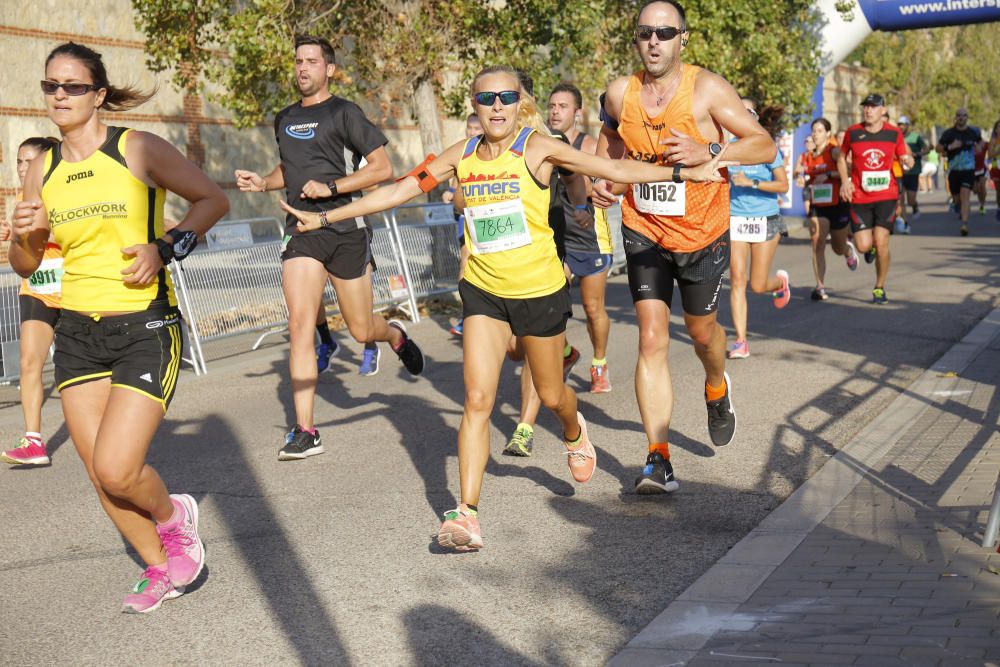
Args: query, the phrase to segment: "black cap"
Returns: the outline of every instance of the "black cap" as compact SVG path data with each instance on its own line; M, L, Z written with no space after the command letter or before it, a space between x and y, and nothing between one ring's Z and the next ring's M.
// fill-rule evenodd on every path
M885 100L883 96L879 94L871 93L862 101L861 106L885 106Z

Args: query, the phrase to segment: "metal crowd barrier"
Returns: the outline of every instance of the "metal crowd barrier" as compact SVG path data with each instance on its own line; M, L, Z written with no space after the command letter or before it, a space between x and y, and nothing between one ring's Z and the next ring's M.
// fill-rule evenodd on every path
M288 314L281 282L281 254L283 223L274 217L223 221L211 229L204 242L181 264L170 264L179 303L186 321L188 342L186 359L199 374L207 372L203 343L249 334L260 333L251 349L256 349L266 336L286 331ZM397 307L416 323L420 319L417 300L456 290L460 251L452 206L444 203L404 205L368 220L373 229L372 250L377 269L373 279L373 302L376 310ZM8 268L0 270L0 349L3 373L0 382L10 382L18 377L18 317L17 291L20 279ZM615 247L613 267L624 265L620 227L620 210L616 207L608 212ZM328 282L323 296L328 315L339 311L332 286Z
M21 279L8 265L0 269L0 363L2 367L0 374L0 383L7 384L16 381L19 377L19 330L20 314L18 296Z
M286 331L288 314L281 283L281 223L274 219L268 219L274 231L270 240L261 230L247 231L248 221L228 221L214 227L205 246L198 249L181 264L171 264L180 303L192 334L192 351L197 356L195 367L207 372L203 343L243 334L260 333L251 349L256 349L267 336ZM402 212L390 211L369 221L373 227L372 250L377 269L373 279L373 302L376 309L399 307L412 321L419 321L418 298L453 290L457 287L458 245L453 218L446 204L406 206ZM323 297L328 314L337 312L336 295L328 282ZM448 221L444 219L443 209L448 209Z

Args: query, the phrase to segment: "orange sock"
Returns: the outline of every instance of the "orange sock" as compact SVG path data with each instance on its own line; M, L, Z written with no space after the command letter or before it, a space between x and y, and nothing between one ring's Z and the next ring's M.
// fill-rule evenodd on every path
M718 400L724 397L727 388L725 381L718 387L713 387L707 381L705 385L705 390L707 401L713 401Z
M665 459L669 459L669 444L665 442L663 443L652 443L648 445L648 450L650 454L655 452L659 452L663 457Z

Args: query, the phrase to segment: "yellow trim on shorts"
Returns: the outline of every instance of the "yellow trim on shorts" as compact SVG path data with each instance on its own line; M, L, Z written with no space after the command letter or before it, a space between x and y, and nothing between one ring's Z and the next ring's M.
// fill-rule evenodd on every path
M165 414L167 410L167 405L165 400L155 396L136 387L124 384L112 383L112 387L124 388L145 396L155 401L160 404Z
M65 387L87 381L112 376L111 370L106 372L102 372L80 376L65 381L57 386L57 391L61 391Z
M181 358L181 349L182 341L179 323L174 325L170 325L167 329L171 339L170 355L170 360L164 377L161 381L161 389L165 406L169 400L176 386Z

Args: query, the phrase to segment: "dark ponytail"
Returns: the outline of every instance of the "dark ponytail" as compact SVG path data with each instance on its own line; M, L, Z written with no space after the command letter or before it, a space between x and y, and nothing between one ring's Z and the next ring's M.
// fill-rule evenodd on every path
M35 148L40 152L44 152L52 148L59 143L59 140L52 137L31 137L26 139L19 144L19 148L30 146Z
M93 80L93 84L107 90L101 108L114 112L128 110L139 106L147 101L155 95L156 88L150 91L143 91L131 85L120 87L115 87L110 84L101 54L83 45L72 42L68 42L58 46L50 52L45 61L46 68L55 57L64 56L72 58L82 63L90 73Z

